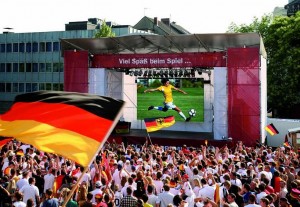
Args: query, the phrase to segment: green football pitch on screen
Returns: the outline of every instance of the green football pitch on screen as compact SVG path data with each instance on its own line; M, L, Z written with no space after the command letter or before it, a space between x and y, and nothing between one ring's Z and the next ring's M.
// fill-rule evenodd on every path
M186 121L174 110L169 110L165 112L153 109L154 110L148 110L148 106L163 106L164 97L162 93L158 91L152 92L143 93L144 89L154 88L158 87L146 87L139 85L137 86L140 87L140 90L137 90L137 116L138 120L142 120L145 118L163 117L170 116L174 115L176 122L181 121ZM180 87L181 91L182 90L188 93L187 94L183 94L180 92L173 90L172 94L173 96L173 102L176 106L180 108L187 118L189 116L188 112L192 109L196 109L196 115L192 118L190 122L204 122L204 87Z

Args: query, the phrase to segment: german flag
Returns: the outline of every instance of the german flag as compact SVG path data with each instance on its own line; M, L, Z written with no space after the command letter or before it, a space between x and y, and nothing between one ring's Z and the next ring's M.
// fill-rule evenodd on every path
M58 154L74 161L83 166L87 166L106 140L120 117L120 112L124 105L123 101L113 99L108 97L104 97L80 93L51 91L39 91L16 96L15 101L13 105L8 112L0 116L0 136L8 137L12 137L24 143L32 145L41 151Z
M167 116L169 117L152 118L145 118L144 120L147 132L151 132L159 130L162 128L164 128L172 126L175 122L175 117L173 116Z
M275 126L271 123L272 124L267 125L265 128L265 129L269 134L273 136L274 135L279 134L279 133Z
M11 140L14 138L12 138L4 137L0 136L0 149ZM0 127L1 129L1 124Z

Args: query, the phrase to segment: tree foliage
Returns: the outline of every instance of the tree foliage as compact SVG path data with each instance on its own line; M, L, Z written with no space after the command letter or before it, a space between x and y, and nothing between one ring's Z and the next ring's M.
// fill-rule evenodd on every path
M248 25L243 24L241 25L237 25L232 22L228 29L228 32L237 32L241 33L250 32L259 32L263 39L267 54L267 82L268 104L268 108L278 111L275 116L282 118L290 118L288 114L292 114L291 109L300 104L300 80L299 82L300 74L300 11L294 16L289 17L285 16L273 17L270 15L266 15L261 18L261 20L255 17L252 23Z
M116 33L112 32L112 28L111 27L107 25L105 20L103 20L100 28L98 32L95 34L95 38L108 37L113 37L116 35L114 34Z

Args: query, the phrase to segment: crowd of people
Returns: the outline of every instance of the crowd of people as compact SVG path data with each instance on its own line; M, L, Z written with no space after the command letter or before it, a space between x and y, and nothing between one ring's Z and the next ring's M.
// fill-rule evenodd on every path
M118 144L114 141L105 143L102 149L89 166L85 168L72 161L55 154L46 153L38 150L32 146L14 140L3 146L1 150L0 166L1 170L0 193L0 207L32 207L55 207L59 206L76 207L137 207L141 206L148 207L196 207L207 206L236 207L275 206L286 207L290 206L295 207L300 207L300 175L299 154L289 146L283 146L275 148L262 145L258 143L253 147L244 146L242 142L238 142L233 148L228 148L225 144L222 148L214 147L209 145L189 147L184 144L181 148L170 147L166 149L157 145L150 144L146 141L144 145L130 145Z

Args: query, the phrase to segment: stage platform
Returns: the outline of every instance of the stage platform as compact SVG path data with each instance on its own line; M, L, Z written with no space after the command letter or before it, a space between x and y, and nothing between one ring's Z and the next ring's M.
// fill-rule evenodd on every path
M214 140L213 133L201 132L195 132L173 131L168 131L161 130L149 133L149 136L151 140L152 144L156 144L166 146L176 146L178 147L184 145L195 147L200 147L201 145L205 145L205 140L207 140L208 145L216 146L221 147L227 143L228 147L234 146L234 142L226 140ZM114 133L110 135L109 141L114 139L118 142L122 142L129 144L143 144L148 136L147 130L130 129L130 133L124 134L118 134Z

